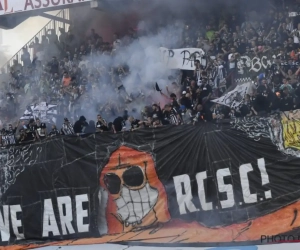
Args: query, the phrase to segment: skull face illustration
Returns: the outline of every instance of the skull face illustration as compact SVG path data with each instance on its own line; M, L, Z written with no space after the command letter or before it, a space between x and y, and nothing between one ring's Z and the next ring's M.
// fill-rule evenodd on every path
M125 146L122 146L112 153L108 162L102 171L100 178L100 187L99 195L100 209L99 213L102 215L98 222L99 226L99 230L101 234L126 232L134 229L152 226L159 222L167 222L170 218L167 206L167 197L163 186L156 173L153 159L151 155Z

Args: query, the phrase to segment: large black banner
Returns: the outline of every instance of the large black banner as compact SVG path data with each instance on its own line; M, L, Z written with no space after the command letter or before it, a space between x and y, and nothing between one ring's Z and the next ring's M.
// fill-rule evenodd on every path
M48 241L95 238L92 242L127 242L132 241L142 243L195 243L199 245L220 242L259 242L262 235L273 235L289 232L300 226L300 220L297 215L300 204L298 200L300 196L300 159L294 154L286 151L277 144L274 135L279 132L282 144L286 143L285 130L289 125L280 116L270 119L259 119L237 120L217 125L205 123L200 126L171 126L154 129L147 129L117 134L101 133L91 135L85 138L77 137L60 137L36 144L8 148L1 151L1 204L0 215L1 245L41 244ZM293 152L298 151L295 147L288 145Z

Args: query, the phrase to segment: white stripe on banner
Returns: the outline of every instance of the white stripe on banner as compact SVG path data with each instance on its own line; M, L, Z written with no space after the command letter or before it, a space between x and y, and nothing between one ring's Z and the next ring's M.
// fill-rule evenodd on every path
M169 250L173 249L180 250L280 250L284 249L291 250L300 250L300 243L283 243L281 244L269 244L265 245L249 246L217 247L161 247L156 247L150 246L152 247L132 246L112 244L99 244L89 245L67 246L60 246L59 244L55 246L50 246L42 248L38 248L36 249L51 250L83 250L81 249L90 250L98 249L113 250L129 250L152 250L156 249L161 250Z

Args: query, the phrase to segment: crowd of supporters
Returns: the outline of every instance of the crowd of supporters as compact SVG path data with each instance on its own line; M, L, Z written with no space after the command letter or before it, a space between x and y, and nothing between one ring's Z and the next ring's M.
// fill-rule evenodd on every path
M90 30L86 36L76 34L75 27L71 26L66 33L62 28L58 37L52 29L40 41L36 38L30 46L33 51L33 58L27 48L23 48L23 54L19 63L16 59L7 73L3 68L0 78L2 82L1 101L1 146L30 141L39 141L50 137L62 135L78 135L99 132L108 132L115 133L126 130L170 125L194 124L227 118L263 115L278 111L288 111L300 108L300 69L298 65L300 57L300 25L292 18L288 14L292 7L284 9L279 5L278 8L262 11L224 12L228 14L210 14L205 18L193 21L186 20L178 48L202 48L205 52L206 64L202 65L200 61L195 61L195 71L181 71L179 78L169 77L170 86L163 90L156 84L156 94L161 96L163 103L154 102L148 94L141 92L135 96L128 94L121 81L131 74L129 66L123 64L109 68L98 59L102 56L113 57L121 50L145 34L131 27L122 38L116 33L112 43L105 42L95 30ZM212 99L217 98L237 84L238 71L241 66L240 61L243 56L260 58L266 56L272 59L268 67L264 70L252 75L251 93L247 94L241 104L233 109L223 105L214 105ZM25 105L42 102L57 104L56 124L47 123L38 119L28 119L28 121L17 121L15 125L11 121L17 120ZM134 108L128 109L128 104L142 103L144 107L141 112ZM98 116L85 118L84 110L94 110ZM115 94L102 103L108 90ZM139 84L144 84L140 75Z

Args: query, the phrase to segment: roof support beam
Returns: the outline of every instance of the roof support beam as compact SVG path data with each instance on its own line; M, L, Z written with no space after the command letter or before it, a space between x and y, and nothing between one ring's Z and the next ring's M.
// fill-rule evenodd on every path
M69 24L71 24L71 21L57 16L52 15L45 13L40 13L39 16L47 18L53 20L66 23Z

